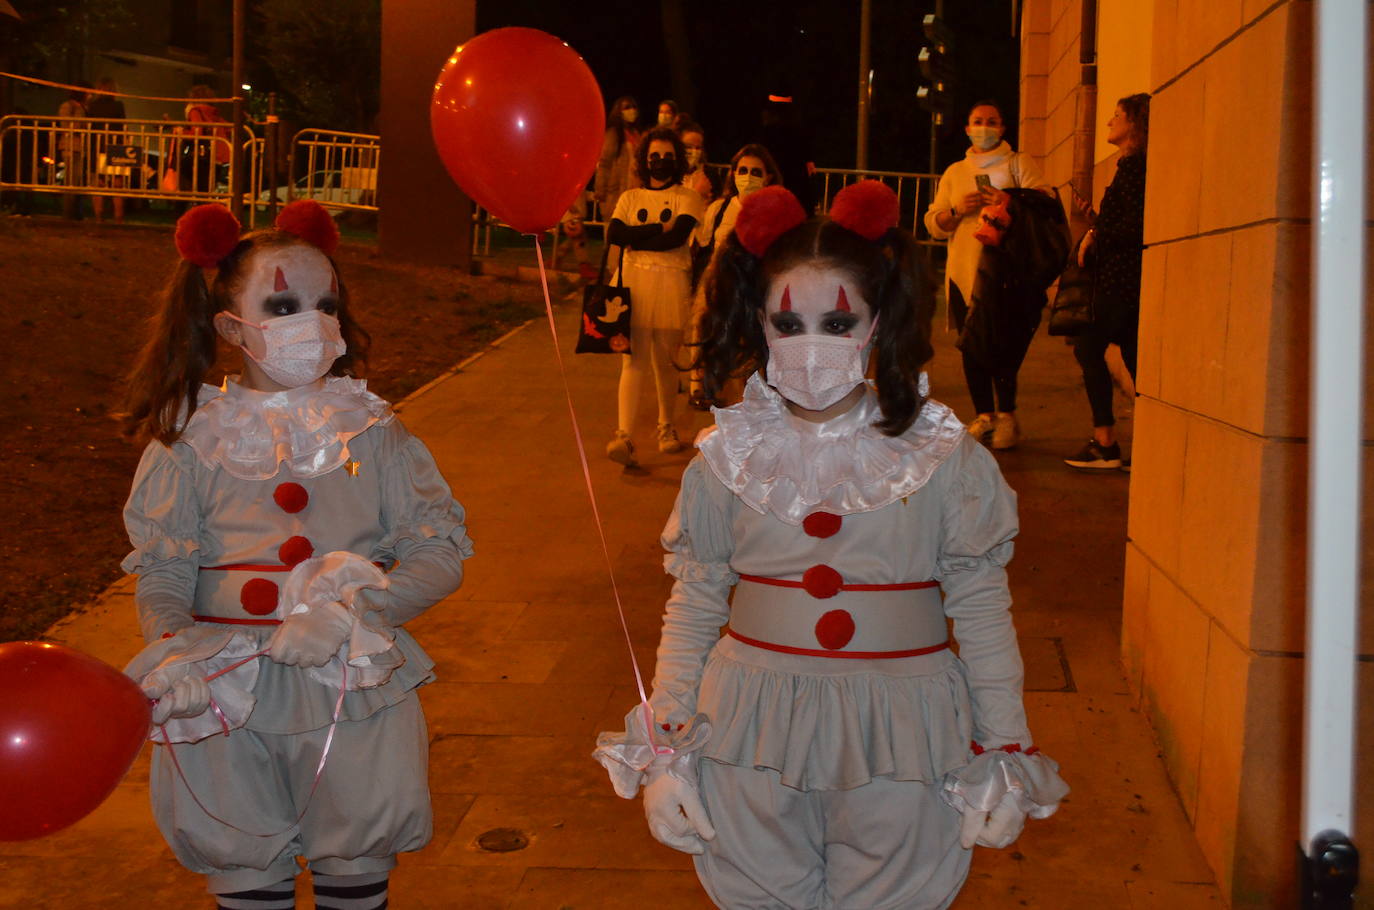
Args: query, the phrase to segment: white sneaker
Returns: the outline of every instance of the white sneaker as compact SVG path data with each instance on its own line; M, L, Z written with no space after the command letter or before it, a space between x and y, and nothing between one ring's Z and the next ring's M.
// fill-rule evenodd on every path
M992 433L994 426L992 415L984 415L980 414L973 421L968 424L966 428L970 435L980 442L985 442L987 437Z
M1014 448L1022 438L1014 412L997 412L993 422L991 448L1000 450Z
M683 447L675 428L672 424L658 424L658 447L660 452L666 454L672 454L680 452Z
M612 440L607 444L606 451L607 456L610 460L628 467L635 465L634 446L628 433L621 430L617 430Z

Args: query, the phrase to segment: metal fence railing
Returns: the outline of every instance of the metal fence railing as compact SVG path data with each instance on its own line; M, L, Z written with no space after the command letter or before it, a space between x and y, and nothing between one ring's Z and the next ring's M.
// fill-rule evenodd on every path
M878 179L892 187L899 198L901 226L911 230L919 244L933 246L943 246L945 241L931 238L923 225L923 217L935 195L940 175L920 173L832 168L817 168L816 173L822 180L822 191L819 198L818 212L826 213L836 194L847 185L863 179Z

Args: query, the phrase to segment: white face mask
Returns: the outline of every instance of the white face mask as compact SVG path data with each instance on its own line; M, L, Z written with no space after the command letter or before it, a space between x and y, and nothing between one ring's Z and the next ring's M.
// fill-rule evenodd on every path
M764 178L760 176L756 176L747 174L736 174L734 178L735 186L738 194L741 198L745 197L764 186Z
M803 408L814 411L823 410L840 401L857 385L865 381L868 345L878 320L875 316L864 339L818 334L802 334L776 338L768 341L769 355L765 378L783 397Z
M701 164L704 154L702 148L686 147L686 159L689 169L694 170Z
M967 132L974 147L981 151L989 151L1001 143L1001 132L997 127L983 126L969 126Z
M313 382L326 374L337 358L346 353L347 347L342 338L338 319L316 309L270 319L262 323L250 322L226 310L224 315L244 325L244 353L259 365L270 379L287 388L296 388Z

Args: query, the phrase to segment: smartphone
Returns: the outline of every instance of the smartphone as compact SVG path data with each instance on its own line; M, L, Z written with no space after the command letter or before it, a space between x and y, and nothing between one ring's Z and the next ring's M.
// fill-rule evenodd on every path
M977 174L975 177L975 182L978 190L980 191L992 189L992 185L990 175L984 174Z

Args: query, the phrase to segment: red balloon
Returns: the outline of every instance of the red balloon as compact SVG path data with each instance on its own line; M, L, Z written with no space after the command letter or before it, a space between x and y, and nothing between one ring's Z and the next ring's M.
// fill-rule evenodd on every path
M0 787L0 841L26 840L50 834L68 826L90 813L114 790L138 754L150 730L150 700L133 681L114 668L86 654L56 644L33 642L0 643Z
M605 111L599 86L583 59L561 39L536 29L509 27L485 32L457 48L438 74L431 106L431 125L437 149L451 176L474 201L522 233L535 233L555 226L588 183L598 159L604 135Z

